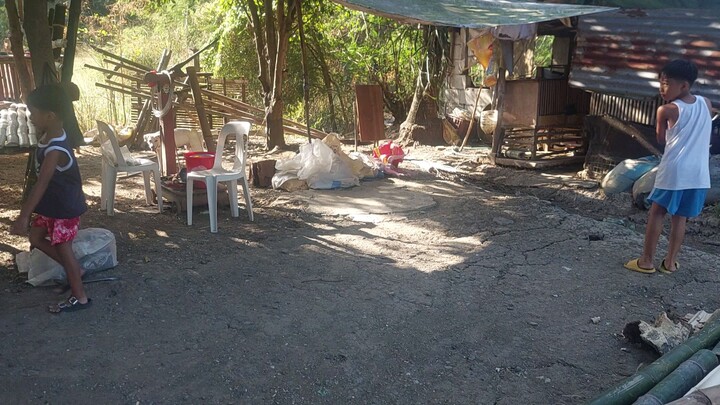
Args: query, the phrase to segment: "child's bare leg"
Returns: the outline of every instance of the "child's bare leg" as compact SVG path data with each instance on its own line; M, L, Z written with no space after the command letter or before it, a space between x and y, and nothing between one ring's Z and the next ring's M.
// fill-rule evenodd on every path
M31 227L29 233L29 239L32 247L38 248L40 250L48 256L57 262L61 264L61 260L56 248L52 246L50 241L46 239L48 233L46 228L42 227Z
M57 251L64 269L65 270L72 294L81 304L87 303L88 299L83 287L82 278L82 270L72 250L72 240L55 245L54 247Z
M638 266L645 268L654 268L654 260L659 239L662 230L664 217L667 212L665 208L655 203L653 203L649 211L642 256L638 260Z
M56 261L57 263L62 264L62 259L60 256L56 247L52 245L50 241L46 239L47 233L47 229L43 227L31 227L29 234L29 239L32 246L39 249L49 257ZM81 268L81 278L84 273L84 269Z
M675 271L676 269L675 263L677 262L677 257L681 247L685 234L687 217L673 215L675 216L671 216L671 223L668 252L664 260L665 260L665 266L668 271Z

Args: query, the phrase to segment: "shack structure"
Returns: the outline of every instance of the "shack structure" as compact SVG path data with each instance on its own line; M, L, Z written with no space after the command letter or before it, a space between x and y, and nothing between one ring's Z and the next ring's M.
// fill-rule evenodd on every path
M567 83L567 61L560 76L553 73L548 77L535 75L533 69L526 70L514 80L506 80L505 71L516 72L514 45L527 38L497 40L493 52L501 56L496 63L498 69L497 82L490 91L477 88L466 78L468 63L473 57L468 54L467 41L480 34L478 30L489 30L496 27L515 27L531 25L536 30L536 23L549 22L543 26L552 31L567 31L567 37L571 35L572 27L567 28L569 18L611 10L606 7L514 1L499 2L491 0L418 0L411 3L398 0L333 0L347 7L391 18L406 23L457 28L453 40L453 71L448 79L448 89L445 89L446 111L457 105L473 111L476 104L479 112L485 107L498 111L498 122L493 131L491 157L497 163L531 162L532 167L548 162L557 162L546 157L563 157L578 161L583 146L579 116L586 112L589 100L584 91L569 90ZM571 113L567 106L568 102L578 105Z
M698 66L701 76L692 91L710 99L716 108L720 106L720 14L717 9L622 9L582 16L575 19L537 23L537 36L550 35L554 37L551 63L546 66L536 66L529 75L508 77L504 106L505 112L500 119L501 134L496 163L525 167L540 167L575 161L585 156L585 167L592 177L601 177L622 159L655 153L659 148L653 138L656 110L663 102L658 95L657 73L666 62L678 58L692 59ZM466 43L479 34L477 30L461 29L453 39L453 67L444 93L446 99L445 114L458 107L472 112L475 100L479 100L478 109L497 108L491 105L492 90L476 87L469 78L468 69L474 61ZM713 153L720 152L720 125L714 125ZM532 47L525 47L526 52L532 52ZM618 132L613 137L607 132ZM515 62L524 60L515 56Z

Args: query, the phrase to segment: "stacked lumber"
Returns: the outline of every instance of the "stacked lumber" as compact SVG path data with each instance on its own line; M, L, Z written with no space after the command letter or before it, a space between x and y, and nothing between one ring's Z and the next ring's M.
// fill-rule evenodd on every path
M194 123L201 123L196 111L201 110L208 116L222 118L223 123L230 120L245 120L259 126L264 125L264 110L238 99L210 88L217 87L218 80L212 80L209 73L197 73L198 78L204 79L199 83L202 102L202 107L195 104L188 74L182 71L183 66L192 61L192 57L171 67L174 92L176 96L173 105L178 115L190 115ZM153 69L100 48L93 46L93 49L103 56L102 60L108 67L102 67L86 64L85 67L103 73L105 81L96 83L97 87L129 96L135 99L134 105L140 106L137 116L136 127L132 143L142 142L142 134L156 126L156 120L150 112L152 96L151 90L144 80L145 75ZM307 135L306 125L286 118L283 126L287 133L303 136ZM159 71L167 69L170 54L166 52L155 70ZM310 128L310 136L321 139L328 135L321 131Z

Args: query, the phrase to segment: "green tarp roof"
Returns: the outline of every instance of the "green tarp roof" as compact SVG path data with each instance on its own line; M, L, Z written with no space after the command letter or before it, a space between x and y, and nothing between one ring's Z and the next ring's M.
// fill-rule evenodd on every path
M332 0L349 8L394 19L406 23L469 28L481 28L505 25L513 25L545 21L606 11L611 10L605 7L530 2L526 1L494 0Z
M560 2L586 5L629 8L656 9L698 9L702 10L711 9L720 9L720 1L716 0L564 0Z

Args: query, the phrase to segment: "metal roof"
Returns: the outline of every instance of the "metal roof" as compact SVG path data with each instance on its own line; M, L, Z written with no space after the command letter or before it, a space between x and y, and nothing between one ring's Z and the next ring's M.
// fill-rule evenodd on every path
M484 28L505 25L515 25L540 22L607 11L612 9L604 7L561 4L539 3L527 1L503 0L332 0L349 8L394 19L404 23L467 28Z
M676 58L688 58L698 65L700 76L694 87L693 92L710 98L714 104L720 105L720 12L707 10L675 10L623 10L583 17L579 19L576 51L573 60L570 76L570 85L593 91L639 98L658 96L657 74L664 64Z

